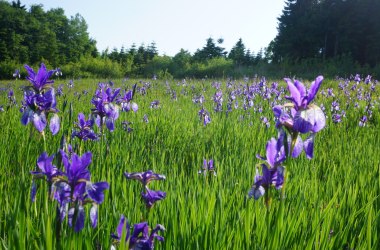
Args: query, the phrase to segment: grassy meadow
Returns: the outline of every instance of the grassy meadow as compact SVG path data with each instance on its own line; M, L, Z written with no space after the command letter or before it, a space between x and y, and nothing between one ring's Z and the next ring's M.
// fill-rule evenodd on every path
M262 198L258 200L248 199L248 193L254 182L257 164L261 163L256 154L265 155L265 146L268 140L277 135L272 107L274 102L281 104L288 102L284 97L289 94L283 79L201 80L178 81L123 79L114 80L113 88L130 89L137 82L137 88L133 100L139 107L137 112L120 112L113 132L106 130L99 141L81 141L71 136L78 114L82 112L88 117L92 109L91 99L99 82L109 82L103 79L76 79L72 88L67 85L69 81L55 78L54 88L63 83L63 96L56 96L61 126L58 134L54 135L46 128L46 146L41 135L32 124L22 126L20 109L23 92L19 87L30 84L25 80L4 81L0 83L0 105L4 105L0 117L0 191L0 249L110 249L114 242L110 235L116 231L120 216L124 215L131 225L146 220L152 229L158 223L167 229L159 234L165 238L163 242L155 241L155 249L380 249L380 243L380 85L373 79L368 83L351 79L324 79L314 103L324 107L326 127L316 134L313 159L307 159L304 152L299 157L286 162L287 177L283 192L274 190L271 206L267 209ZM49 156L57 153L53 164L62 169L58 154L63 137L79 155L91 150L93 157L89 168L92 182L106 181L110 184L103 203L99 205L98 224L96 228L91 227L89 219L89 207L85 205L86 215L84 230L76 232L68 226L67 217L62 224L56 221L57 202L49 197L45 180L36 180L39 189L34 203L30 197L32 182L30 171L35 170L37 158L46 150ZM156 203L148 214L140 197L141 183L124 178L123 172L143 172L149 170L165 175L167 180L155 181L149 184L152 189L166 191L166 198ZM203 107L210 113L211 122L205 126L198 115L201 105L192 101L202 93L204 97ZM215 82L220 83L223 94L222 112L215 112L212 98L216 92ZM213 159L216 175L198 173L202 168L204 159ZM254 86L253 105L244 105L246 86ZM233 89L237 93L231 111L227 112L228 95ZM9 88L14 89L17 105L9 105L7 96ZM277 82L278 97L272 92L266 96L273 82ZM364 126L358 126L363 114L369 117ZM124 129L122 121L129 121L131 130ZM150 103L159 99L159 107L151 108ZM263 117L269 118L269 127L263 121ZM310 86L310 81L304 80L305 85ZM340 121L334 120L340 114ZM116 244L117 249L124 247Z

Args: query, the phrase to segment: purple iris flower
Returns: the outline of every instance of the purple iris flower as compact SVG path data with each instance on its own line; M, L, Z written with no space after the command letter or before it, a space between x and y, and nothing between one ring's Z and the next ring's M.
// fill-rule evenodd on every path
M158 224L156 226L149 234L149 227L147 222L142 222L134 225L134 230L131 236L130 230L130 226L124 215L121 215L118 225L116 229L116 234L111 234L111 237L118 243L120 242L124 229L126 232L125 242L129 242L129 249L133 249L135 250L139 249L144 250L150 250L154 249L154 239L161 241L165 239L157 233L160 231L164 231L166 229L162 225Z
M131 109L133 112L137 112L138 108L138 105L132 101L134 94L136 86L135 84L133 90L126 91L123 97L119 98L117 101L121 106L121 110L127 112L129 112Z
M20 78L20 70L18 69L16 69L12 76L17 79L18 78Z
M263 123L263 125L264 123L266 127L269 128L270 127L270 123L267 117L261 117L260 119Z
M119 221L119 223L116 229L116 234L112 233L111 236L114 239L118 242L120 242L123 232L123 231L125 227L126 233L125 242L127 242L130 237L130 226L128 222L124 216L125 215L121 215L121 217Z
M53 180L53 178L58 176L62 174L55 165L52 164L54 158L53 154L50 158L46 152L43 152L39 157L37 161L37 167L41 170L39 171L31 171L29 172L33 175L33 179L42 179L42 178L46 177L46 181L48 182L49 186L49 190L50 190ZM34 180L33 181L32 190L31 194L31 198L33 202L35 201L35 197L37 189L37 187L34 182Z
M112 132L114 129L114 124L115 120L119 117L119 107L113 103L120 91L120 88L113 90L109 87L106 89L106 84L99 84L99 88L90 102L95 106L92 110L92 113L97 117L96 122L98 126L102 129L103 124L105 123L107 128Z
M208 172L213 173L214 176L216 176L216 173L214 165L214 162L211 158L209 161L206 159L204 159L203 164L202 170L200 170L199 169L198 174L204 173L203 174L206 176Z
M141 194L142 198L145 203L147 208L149 209L153 206L155 202L162 200L166 197L166 192L161 191L157 191L151 190L147 187L146 186L146 190L145 194L143 191Z
M74 86L74 81L71 79L68 84L68 88L73 88Z
M97 140L99 139L99 135L94 132L93 129L94 122L91 118L87 120L85 119L85 115L82 113L81 112L78 116L78 121L79 122L75 123L76 126L76 130L73 131L72 136L73 137L77 137L81 140L85 141L89 139L92 140Z
M160 104L160 101L159 100L155 100L150 103L150 108L158 108Z
M49 84L55 83L53 82L55 81L49 79L55 72L55 70L53 70L47 71L46 67L42 62L40 67L37 73L29 66L27 65L24 66L27 71L28 75L27 80L29 80L33 85L34 89L38 92L40 91Z
M203 119L203 122L204 126L205 126L211 122L211 120L209 112L203 108L198 112L198 116L199 115L201 122Z
M50 123L49 127L53 135L57 134L59 130L60 126L60 122L59 118L57 114L58 110L56 107L56 102L54 89L52 88L45 92L37 93L32 90L26 91L24 93L24 97L23 106L25 107L21 120L22 125L26 125L30 122L32 122L36 129L40 132L44 131L44 130L47 125L47 117L49 113L53 113Z
M311 103L314 99L318 91L323 80L323 76L318 76L315 81L313 81L309 90L307 91L304 85L300 81L296 80L293 82L288 78L283 79L287 82L291 97L287 96L286 98L292 101L293 105L292 106L296 112L294 118L293 130L303 133L313 132L315 133L319 131L324 127L326 122L324 114L321 109L317 106Z
M367 116L363 115L360 120L359 122L359 126L362 127L364 127L366 124L368 120Z
M102 182L92 183L90 179L90 174L88 167L92 159L92 152L87 152L81 157L74 153L72 153L70 158L62 149L61 151L62 161L66 171L62 173L65 178L61 178L54 183L54 191L55 189L54 198L61 204L59 209L61 222L64 219L67 213L69 220L69 225L74 227L75 231L83 230L85 218L84 205L89 203L93 206L90 211L90 218L92 227L96 227L97 223L97 211L98 204L101 204L104 200L104 190L109 189L109 184L106 182ZM72 220L76 217L75 221Z
M134 225L134 229L129 242L129 248L138 250L136 249L150 250L154 249L154 240L156 239L163 242L164 238L158 234L159 231L164 231L165 229L162 225L158 224L156 226L151 232L149 236L149 227L147 222L141 222L143 223L136 224Z
M55 94L54 88L50 85L55 81L49 80L49 77L56 71L52 70L47 72L45 65L41 63L41 66L37 74L36 74L32 68L25 64L25 68L28 73L27 79L34 85L31 87L26 87L24 93L24 97L23 106L26 107L22 110L23 114L21 120L22 124L25 125L32 121L34 125L39 132L43 131L47 125L47 117L49 113L54 113L50 121L49 127L53 135L57 134L59 130L60 126L60 121L58 115L56 115L57 112Z
M65 85L61 84L60 84L57 89L57 96L62 96L64 94L63 91L63 86Z
M62 72L60 68L58 68L60 67L56 68L55 73L55 75L59 77L60 76L62 76Z
M256 168L256 171L255 182L249 192L249 198L250 198L254 197L255 201L265 194L266 190L267 190L272 186L273 186L277 189L283 188L282 187L284 180L284 169L283 167L273 168L268 168L264 163L262 166L262 174L261 176Z
M131 133L133 130L132 126L131 128L132 122L126 121L124 121L121 123L122 125L123 130L129 132L127 133Z
M149 123L149 119L146 113L145 115L144 113L143 120L145 123Z
M256 173L255 180L254 184L249 192L249 198L253 197L257 199L264 195L266 191L272 186L279 190L282 186L284 181L284 168L282 165L286 158L286 155L284 145L284 137L280 134L278 139L273 138L267 143L266 148L266 157L264 157L257 155L258 158L266 161L266 163L261 164L262 168L262 175L260 175L258 169L256 169Z
M14 93L13 89L9 89L8 93L8 97L7 95L9 101L9 105L12 106L17 105L16 99Z
M218 90L213 97L213 100L215 104L214 110L216 111L214 112L220 112L222 111L223 95L222 91L220 90Z
M162 175L155 173L151 170L149 170L145 172L137 172L129 173L125 172L124 175L127 179L134 179L140 181L143 185L145 188L151 181L156 180L164 180L167 178L163 175Z

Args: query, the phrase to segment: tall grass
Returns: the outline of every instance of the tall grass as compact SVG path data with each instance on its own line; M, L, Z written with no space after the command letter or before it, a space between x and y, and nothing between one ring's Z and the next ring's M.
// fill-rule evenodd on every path
M246 111L240 108L228 113L213 113L211 97L215 92L210 82L189 81L187 87L170 82L178 97L176 101L166 94L165 83L153 82L146 95L136 94L134 101L140 106L137 113L121 113L114 132L106 132L104 142L82 142L82 152L93 151L93 158L90 168L93 181L108 181L111 188L105 192L105 200L99 207L99 224L93 230L87 217L84 229L78 233L69 228L66 221L61 225L56 223L56 203L49 199L46 185L40 182L36 202L31 202L30 193L32 177L29 171L34 170L37 158L44 151L42 138L33 127L21 125L19 107L13 107L0 114L0 127L2 131L0 138L0 249L110 249L112 241L110 234L115 232L120 215L124 214L131 224L138 223L144 217L139 184L125 178L122 172L139 172L151 169L167 177L165 181L150 183L152 189L159 189L167 192L167 197L155 205L146 219L152 227L158 223L165 226L164 242L154 245L159 249L380 249L380 155L378 85L373 117L366 127L359 127L358 122L364 109L365 102L357 110L351 105L346 111L346 118L339 124L332 123L329 107L333 99L319 96L317 102L327 107L328 124L316 137L314 158L308 161L304 154L286 166L289 171L284 200L277 193L269 211L261 200L256 201L248 199L247 194L254 180L257 152L264 156L266 142L276 135L271 108L268 102L258 98L254 104L263 106L263 113L256 112L252 109ZM47 133L47 150L50 155L58 152L62 134L70 135L78 113L82 112L89 115L91 106L90 101L99 80L82 80L76 82L73 89L65 89L66 96L57 98L62 128L56 136ZM212 122L205 127L198 117L199 106L192 103L193 93L200 91L206 96L205 107L210 111ZM214 159L217 175L204 177L198 174L204 159ZM347 99L337 88L338 81L324 81L322 88L333 87L337 98L343 102ZM17 88L28 83L21 81L13 84L18 102L22 97L22 91ZM129 133L123 130L121 124L124 119L132 122L133 131ZM131 87L135 80L119 81L114 83L118 87ZM160 109L150 109L149 103L156 99L160 100ZM267 129L260 119L262 115L271 119L271 126ZM0 104L7 104L6 91L0 93ZM79 141L71 138L70 143L79 149ZM90 94L77 96L82 90L88 90ZM142 122L145 114L149 117L149 123ZM57 79L55 86L65 81ZM63 109L64 99L69 104ZM181 94L183 87L188 94ZM57 226L61 232L58 238ZM60 165L56 157L55 164Z

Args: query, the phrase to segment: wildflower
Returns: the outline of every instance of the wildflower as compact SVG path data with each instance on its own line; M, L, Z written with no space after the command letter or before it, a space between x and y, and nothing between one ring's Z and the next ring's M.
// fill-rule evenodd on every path
M102 129L104 122L105 122L107 128L112 132L114 129L114 124L115 120L119 117L119 107L113 103L118 94L119 94L120 90L119 88L112 90L109 86L106 90L104 84L99 84L99 88L90 102L96 107L92 108L92 112L96 117L96 124Z
M156 226L149 234L149 227L147 222L142 222L134 225L133 233L131 235L128 220L127 222L124 216L122 214L118 225L116 229L116 234L111 234L111 237L118 243L122 240L121 238L125 227L126 232L125 242L129 242L129 249L133 249L135 250L139 249L150 250L154 249L154 240L156 239L162 241L165 239L157 233L160 231L164 231L166 229L162 225L158 224Z
M116 234L112 233L111 236L114 239L118 242L120 242L124 228L125 228L126 232L126 235L125 242L127 242L130 236L130 226L128 222L124 216L125 215L121 215L121 217L119 221L119 223L116 230Z
M8 94L7 98L8 96L9 105L12 106L13 106L17 104L13 89L9 89Z
M256 169L255 181L254 184L250 190L248 194L249 198L253 198L252 197L256 200L258 199L265 194L266 190L267 190L272 186L273 186L277 189L281 189L284 181L284 169L283 167L273 168L268 168L265 164L263 165L262 166L262 175L259 174L258 169Z
M156 239L163 242L164 238L156 233L160 231L164 231L165 229L162 225L158 224L156 226L151 232L149 236L149 227L146 221L141 223L137 224L134 225L134 229L129 242L129 248L132 249L141 249L152 250L154 247L154 240Z
M59 77L60 76L62 76L62 72L60 68L59 67L55 69L55 75Z
M78 116L78 122L75 122L76 129L73 131L72 136L73 137L77 137L81 140L85 141L89 139L92 140L98 140L100 136L93 131L93 126L94 122L91 118L87 120L85 119L85 115L82 113L81 112Z
M25 65L29 75L27 78L33 85L32 87L26 87L24 93L23 109L19 110L23 112L21 120L22 125L26 125L32 121L36 129L40 132L44 130L47 125L47 116L51 113L53 113L50 123L49 127L53 135L57 134L59 130L60 126L60 121L57 112L55 94L54 88L50 84L54 82L48 78L54 73L55 70L47 71L45 65L41 63L41 66L37 74L27 65Z
M71 79L68 84L68 88L73 88L74 86L74 81Z
M43 152L39 157L36 164L40 171L33 171L29 172L33 175L33 179L42 179L42 178L46 177L46 181L48 182L49 187L49 191L50 189L54 178L62 174L55 165L52 164L53 158L54 160L54 156L53 154L50 158L46 152ZM31 198L34 203L37 189L37 187L34 182L34 180L33 181L31 197Z
M261 164L262 168L262 175L260 175L258 170L256 167L256 172L254 184L249 192L249 196L250 198L254 197L256 200L265 194L266 190L267 190L272 186L279 190L282 186L284 181L284 168L282 165L286 158L285 150L284 145L284 139L281 133L278 139L273 138L267 143L266 148L266 157L264 157L257 155L258 158L266 161L266 163Z
M145 194L143 191L141 194L142 198L145 203L147 208L150 209L154 204L154 203L163 199L166 197L166 192L160 191L155 191L151 190L147 187L145 187L146 191Z
M155 100L150 103L150 108L158 108L160 104L160 101L159 100Z
M203 108L198 112L198 116L199 115L201 122L203 119L203 122L204 126L205 126L211 122L211 120L209 112Z
M126 132L131 133L133 130L132 126L131 128L132 122L126 121L124 121L121 123L122 125L123 130L128 131Z
M334 123L340 123L342 120L342 116L340 114L336 113L332 115L332 119Z
M266 127L269 128L270 127L270 123L267 117L261 117L260 119L263 123L263 125L264 123Z
M60 206L59 211L59 217L62 222L66 215L67 214L70 227L74 226L75 231L83 230L85 218L84 205L88 204L92 204L90 212L90 218L92 227L96 227L97 223L97 208L104 200L104 190L109 189L109 184L106 182L91 183L90 173L88 167L92 159L92 152L87 152L81 157L72 152L70 158L65 152L61 150L62 161L66 171L62 173L62 176L53 182L54 197L58 202Z
M147 114L144 114L143 119L143 120L145 123L149 123L149 120Z
M301 133L316 132L320 131L325 125L325 118L324 114L320 108L314 104L311 103L314 99L323 80L323 76L318 76L315 81L313 81L309 90L307 92L304 85L300 82L295 79L294 84L289 78L284 78L288 85L288 89L290 92L291 96L285 97L293 102L287 105L295 110L293 129Z
M208 162L205 158L203 162L203 166L202 170L199 170L198 173L199 174L203 173L206 177L207 172L213 173L214 176L216 176L216 172L214 167L214 163L212 159L211 158Z
M124 175L127 179L134 179L140 181L143 185L145 188L151 181L156 180L164 180L167 178L163 175L162 175L155 173L151 170L149 170L145 172L137 172L129 173L125 172Z
M362 127L366 126L367 120L368 122L367 116L363 115L360 120L359 122L359 126Z
M57 96L62 96L64 94L63 91L63 84L60 84L57 89Z
M127 112L131 110L137 113L138 107L137 103L131 102L135 93L136 83L133 88L133 90L125 91L125 92L124 96L118 99L117 102L117 103L121 104L121 110Z
M29 66L27 65L24 66L27 71L28 75L27 80L31 83L33 84L33 88L35 89L35 92L40 92L42 89L50 86L49 84L55 83L53 82L55 81L49 79L55 72L55 70L53 70L47 71L46 67L42 62L41 66L38 71L36 75L35 71Z
M20 74L20 70L18 69L16 69L12 76L15 78L16 78L16 79L21 77Z

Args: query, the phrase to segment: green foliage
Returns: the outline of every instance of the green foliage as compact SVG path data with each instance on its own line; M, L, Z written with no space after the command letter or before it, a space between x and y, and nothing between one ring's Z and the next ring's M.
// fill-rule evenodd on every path
M168 93L164 81L156 81L145 95L136 94L135 99L139 106L138 113L120 113L114 133L107 133L103 143L87 141L81 144L75 139L67 138L76 151L80 147L83 153L92 150L93 156L90 168L93 181L109 181L110 189L105 192L105 202L99 206L99 225L92 230L87 217L84 230L77 234L68 227L67 219L57 227L55 223L56 205L47 194L46 182L40 181L35 204L30 199L31 175L29 171L35 170L36 160L42 152L43 141L40 134L33 129L21 125L19 107L14 107L5 112L0 112L0 126L3 132L0 138L0 151L0 205L0 249L109 249L112 241L110 235L115 232L121 214L125 215L131 224L141 222L140 184L124 179L123 172L151 170L167 176L165 182L151 184L153 188L160 188L167 192L167 198L152 208L147 218L151 227L158 223L165 225L165 242L155 244L156 249L380 249L380 157L378 153L380 116L378 105L373 110L373 121L363 128L357 126L365 104L356 109L351 104L346 110L347 117L341 124L333 124L329 108L333 98L318 96L316 103L325 105L328 118L326 128L319 132L315 142L315 156L311 161L302 155L286 167L290 170L284 198L275 199L269 211L261 201L247 200L247 193L254 180L257 153L264 155L266 141L276 134L274 126L266 128L260 120L260 116L273 117L269 102L258 95L254 104L263 107L263 114L249 110L249 114L241 108L229 113L211 113L212 121L206 128L200 121L197 114L199 107L192 103L192 98L201 88L206 100L204 104L211 112L211 98L215 93L211 80L199 81L188 80L187 86L177 86L176 81L169 81L170 87L178 92L178 100L174 101ZM81 79L77 81L73 90L64 87L65 96L57 98L57 106L62 123L61 131L56 136L46 133L48 155L58 152L61 136L65 133L70 136L74 125L74 119L79 112L90 113L90 98L100 80ZM205 177L198 174L205 158L214 160L217 175ZM332 86L336 97L342 104L349 100L338 87L338 81L325 80L320 91ZM24 80L12 83L18 101L23 97L19 87L27 84ZM130 134L123 130L121 124L124 119L132 122L134 131ZM115 80L116 87L131 86L139 80L132 79L126 82ZM149 105L153 99L160 99L161 109L150 109ZM214 60L210 65L234 65L231 61ZM87 89L90 94L79 98L73 94ZM6 92L0 92L0 104L7 101ZM378 100L379 94L377 85L372 100ZM149 123L141 122L145 113L149 116ZM237 80L235 86L245 85L245 81ZM6 87L9 82L0 82L0 88ZM55 85L62 84L65 80L56 80ZM69 104L64 110L63 104L66 99ZM225 94L225 81L220 81ZM72 111L68 108L70 103L74 106ZM362 84L365 91L370 86ZM194 84L194 93L190 88ZM56 156L54 164L59 162Z
M61 70L65 73L65 77L74 78L82 77L86 78L90 77L91 78L120 78L124 77L121 65L108 59L95 58L90 56L82 57L79 61L75 63L71 63L63 66Z

